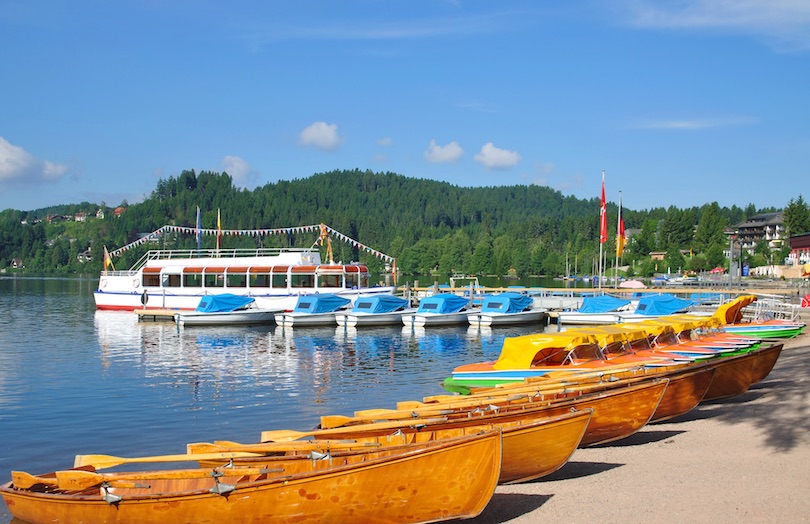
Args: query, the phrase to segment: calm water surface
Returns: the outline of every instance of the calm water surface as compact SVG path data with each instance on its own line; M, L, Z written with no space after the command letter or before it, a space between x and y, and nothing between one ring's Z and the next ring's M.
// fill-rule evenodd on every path
M543 326L483 330L468 328L433 328L414 332L407 328L344 329L340 328L283 329L275 327L181 328L169 323L138 322L134 313L95 311L92 295L97 279L0 278L0 438L0 482L9 481L11 469L39 473L71 467L76 453L93 453L126 456L184 453L186 442L225 440L257 442L263 429L312 429L324 414L350 414L357 409L392 408L397 401L444 393L439 384L457 365L497 358L505 336L521 335L542 330ZM0 504L0 522L12 519L4 504Z

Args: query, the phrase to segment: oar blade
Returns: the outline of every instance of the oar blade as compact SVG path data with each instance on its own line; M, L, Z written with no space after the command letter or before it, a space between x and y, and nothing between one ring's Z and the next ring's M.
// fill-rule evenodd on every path
M55 484L57 481L55 477L43 477L37 476L21 471L12 471L11 474L13 484L15 488L28 489L37 484Z

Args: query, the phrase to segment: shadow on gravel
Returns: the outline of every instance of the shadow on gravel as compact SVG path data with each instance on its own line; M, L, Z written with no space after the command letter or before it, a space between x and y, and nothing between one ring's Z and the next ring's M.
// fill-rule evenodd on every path
M581 478L591 476L623 466L625 464L613 463L568 461L562 468L555 472L532 482L541 483L545 481L556 481L577 478Z
M617 441L594 446L590 446L594 448L625 447L643 445L655 442L663 441L686 432L687 431L657 430L648 430L642 429L642 430L630 436Z
M662 422L662 424L711 419L730 424L754 424L764 436L764 445L778 452L786 452L792 450L810 435L810 406L805 399L810 386L810 346L801 346L783 350L771 374L761 382L752 386L746 393L735 397L704 402L690 412L674 419Z
M477 524L502 523L507 522L521 516L538 508L551 499L552 495L537 495L510 493L495 493L492 498L484 510L478 517L463 521Z

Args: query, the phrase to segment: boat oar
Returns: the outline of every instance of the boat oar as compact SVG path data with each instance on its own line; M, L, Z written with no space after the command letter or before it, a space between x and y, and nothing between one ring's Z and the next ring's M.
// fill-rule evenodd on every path
M74 487L69 484L65 486L59 485L59 480L58 475L55 477L44 477L32 475L25 472L17 471L12 471L12 479L14 487L20 489L28 489L37 484L42 484L56 486L68 490L84 489L102 482L106 482L110 487L125 488L148 488L149 485L136 482L116 479L103 480L84 487ZM79 473L91 473L87 472L79 471Z
M179 462L223 459L225 461L234 458L240 458L261 456L255 453L241 452L219 452L215 453L187 454L153 456L126 458L106 455L76 455L74 463L74 467L78 467L90 465L97 469L103 469L125 464L136 463Z
M280 430L273 430L261 432L261 442L279 442L290 441L305 437L328 437L330 435L339 435L345 433L348 428L334 428L330 429L319 429L308 431ZM350 431L368 431L403 428L411 426L424 425L435 423L446 422L447 418L432 418L428 419L422 419L415 421L411 420L362 424L351 428Z
M212 470L208 469L195 469L165 470L131 473L102 474L83 470L74 470L56 471L57 484L60 489L71 490L81 490L104 483L112 484L130 481L137 484L137 481L187 479L202 478L220 476L233 476L256 475L284 471L280 469L231 467L226 467ZM135 485L130 487L146 487L146 485Z
M272 442L257 444L245 444L229 441L216 441L212 443L193 443L187 444L187 453L196 453L234 452L239 451L258 453L268 453L294 451L302 452L328 450L349 450L367 447L380 447L379 443L359 443L353 440L321 440L315 441Z
M435 409L423 412L417 412L405 410L375 409L361 411L355 412L355 416L330 415L322 416L320 425L322 429L334 428L359 423L366 424L370 422L379 422L412 419L416 419L429 416L432 417L450 415L456 411L449 409Z

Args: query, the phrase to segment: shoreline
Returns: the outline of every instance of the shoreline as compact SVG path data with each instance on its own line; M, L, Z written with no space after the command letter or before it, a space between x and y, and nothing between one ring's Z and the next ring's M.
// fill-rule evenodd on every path
M810 522L810 477L807 470L810 458L810 335L806 333L787 342L770 375L740 396L703 403L685 415L671 420L647 425L634 435L616 442L577 450L566 465L553 474L533 482L498 487L492 499L481 515L469 521L479 524L553 522L708 522L718 523L763 522Z

